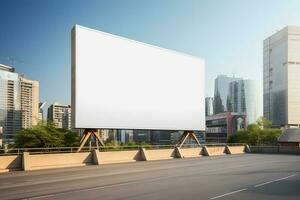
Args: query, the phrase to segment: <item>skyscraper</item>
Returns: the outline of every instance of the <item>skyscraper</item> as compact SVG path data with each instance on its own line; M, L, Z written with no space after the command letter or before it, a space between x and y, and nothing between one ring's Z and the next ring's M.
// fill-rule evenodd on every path
M214 101L213 97L206 97L205 100L205 110L206 116L209 116L214 114L214 109L213 111L214 105Z
M27 79L15 72L14 68L1 64L0 65L0 126L3 130L3 142L8 143L13 142L14 135L23 128L29 128L33 125L37 124L38 118L39 87L39 82Z
M29 128L38 123L39 119L39 83L40 82L27 79L21 76L19 80L20 80L21 97L21 101L22 121L22 128Z
M264 40L263 45L263 77L264 81L263 94L263 108L264 116L272 121L274 125L281 126L299 126L300 122L300 49L300 27L291 26L287 26Z
M244 114L246 115L247 123L248 124L254 123L258 118L259 116L259 101L258 86L255 80L238 80L230 83L229 86L228 106L228 110L229 110L236 113Z
M47 102L40 102L39 105L39 121L42 121L40 122L44 121L44 110L43 109L46 103Z
M12 142L14 136L17 131L21 130L22 125L21 116L21 106L20 87L19 76L15 72L14 68L1 64L0 67L0 126L3 127L3 142Z
M225 75L219 75L215 80L214 100L214 114L216 114L226 112L231 110L228 110L228 103L229 87L229 83L233 81L240 80L240 78L230 77L229 77Z
M54 104L50 105L48 109L47 116L48 121L53 122L54 126L58 128L71 129L71 106L69 105L63 105L56 102Z

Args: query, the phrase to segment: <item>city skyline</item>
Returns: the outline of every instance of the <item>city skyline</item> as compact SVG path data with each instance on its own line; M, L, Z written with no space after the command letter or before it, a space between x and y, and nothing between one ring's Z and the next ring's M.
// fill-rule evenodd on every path
M181 1L172 1L171 6L168 1L160 2L159 7L157 1L143 3L136 1L117 2L91 1L84 3L80 1L69 1L45 1L41 3L37 1L1 1L1 14L0 22L3 28L0 51L0 63L14 66L17 72L26 74L28 78L40 81L41 101L46 101L49 105L56 101L66 104L70 104L70 31L72 26L78 23L115 34L151 44L202 57L206 60L206 96L213 96L213 80L220 74L233 75L244 78L257 80L262 91L262 50L263 40L287 25L297 25L300 16L297 12L300 2L292 1L288 4L278 1L272 1L272 9L265 13L265 9L269 7L270 1L259 2L221 1L191 1L187 4ZM15 10L12 16L10 10Z

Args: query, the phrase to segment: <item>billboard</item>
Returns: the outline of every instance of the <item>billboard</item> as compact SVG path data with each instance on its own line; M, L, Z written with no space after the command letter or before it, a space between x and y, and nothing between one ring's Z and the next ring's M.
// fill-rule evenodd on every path
M100 128L123 129L142 129L165 130L205 130L205 124L204 73L204 61L199 58L139 42L107 33L76 25L72 30L72 123L74 128Z

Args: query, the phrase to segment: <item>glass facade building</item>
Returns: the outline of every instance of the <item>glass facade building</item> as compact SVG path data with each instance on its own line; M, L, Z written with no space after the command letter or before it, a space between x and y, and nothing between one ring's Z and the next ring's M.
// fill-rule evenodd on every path
M22 126L21 100L21 95L19 78L18 74L14 72L14 68L8 67L10 66L0 65L0 125L3 130L3 142L9 142L13 141L14 134L20 130L21 130Z
M228 106L228 110L232 112L244 114L247 116L247 124L249 124L253 123L258 119L259 115L259 97L258 86L256 82L257 81L249 80L238 80L230 83L229 86Z
M228 104L229 86L230 82L238 80L242 79L241 78L229 77L225 75L219 75L215 80L214 99L214 114L222 113L225 112L230 111L228 108Z
M214 114L214 109L213 111L214 105L214 101L213 97L206 97L205 100L205 110L206 116L209 116Z

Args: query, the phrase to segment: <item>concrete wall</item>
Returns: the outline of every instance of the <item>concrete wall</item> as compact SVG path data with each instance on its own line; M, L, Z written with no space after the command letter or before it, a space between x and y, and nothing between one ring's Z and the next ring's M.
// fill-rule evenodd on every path
M227 153L230 154L239 154L246 153L246 147L244 146L226 146L227 150L226 154Z
M94 164L99 165L106 164L130 162L141 161L162 160L166 159L200 157L203 155L208 156L224 155L225 153L232 154L245 153L245 146L203 146L205 147L191 148L180 148L176 147L173 149L153 149L149 150L143 148L139 150L123 151L100 152L96 150L92 152L72 153L38 154L31 154L25 151L23 155L7 156L0 156L0 172L4 172L12 170L31 170L66 167L83 166ZM271 152L278 153L278 146L277 151L273 147L268 149L263 148L251 147L251 152L262 152L267 153ZM297 148L292 151L297 153ZM287 152L289 150L281 150Z
M142 160L147 161L153 160L157 160L172 159L176 157L176 153L174 149L165 149L149 150L141 149L142 159Z
M224 146L205 146L204 149L205 147L204 151L204 155L209 156L225 155L226 153L226 147Z
M250 146L251 153L279 153L279 147L277 146Z
M202 148L198 147L199 148L184 148L178 149L178 150L180 154L180 158L187 158L198 157L202 156Z
M273 153L292 154L300 154L300 147L290 146L251 146L249 147L252 154L253 153Z
M12 155L10 156L0 156L0 172L7 172L9 171L18 170L22 169L22 156L20 155Z
M296 154L300 154L300 147L294 146L280 146L279 148L279 152L281 153Z
M82 153L69 153L49 154L44 154L30 155L27 157L29 158L24 160L25 163L24 163L26 170L33 170L40 169L55 168L66 167L79 166L83 166L91 164L93 164L93 160L92 153L88 152L84 152Z
M140 154L139 150L134 150L132 151L123 151L105 152L99 152L99 159L100 163L98 164L108 164L115 163L130 162L134 162L140 160L141 160Z

